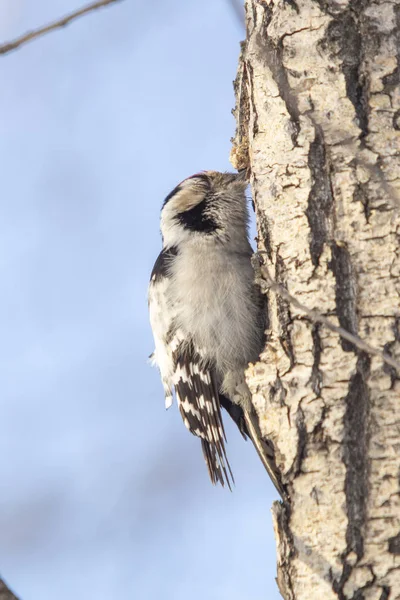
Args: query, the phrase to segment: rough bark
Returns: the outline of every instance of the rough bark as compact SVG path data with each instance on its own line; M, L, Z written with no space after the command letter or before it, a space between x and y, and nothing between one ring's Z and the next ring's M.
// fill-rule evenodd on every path
M332 321L398 359L400 355L400 182L400 4L386 0L246 0L247 36L243 45L235 84L237 129L231 156L234 167L249 170L256 212L259 248L276 280L304 304L329 316ZM248 369L248 380L264 435L274 443L277 461L291 501L286 505L276 502L273 508L278 559L278 584L284 600L394 600L400 598L400 384L397 372L322 326L312 322L272 290L268 295L269 324L266 347L259 362Z

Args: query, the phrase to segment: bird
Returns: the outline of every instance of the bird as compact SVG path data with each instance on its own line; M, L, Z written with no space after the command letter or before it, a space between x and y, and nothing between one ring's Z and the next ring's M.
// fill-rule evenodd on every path
M250 391L245 378L245 371L249 364L257 361L263 348L266 322L266 307L259 288L256 284L251 260L253 253L248 234L249 217L246 194L247 184L245 173L225 173L214 171L203 171L187 178L177 185L165 198L161 211L162 249L153 267L148 292L149 315L155 346L151 360L159 369L164 390L166 408L172 406L174 394L186 428L201 440L201 445L211 482L232 488L234 477L226 454L226 438L221 408L227 412L236 424L244 439L251 439L261 460L280 495L284 497L285 491L276 465L273 444L262 437L257 414L252 404Z

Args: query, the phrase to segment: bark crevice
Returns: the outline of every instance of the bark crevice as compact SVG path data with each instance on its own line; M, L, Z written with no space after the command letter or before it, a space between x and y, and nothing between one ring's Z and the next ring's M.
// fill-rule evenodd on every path
M389 600L390 596L391 590L388 586L384 586L381 588L382 590L379 600Z
M352 103L354 108L358 126L360 130L360 139L366 138L368 131L368 119L369 111L368 107L367 88L365 84L365 77L362 72L363 56L363 38L361 24L361 13L360 8L363 3L357 0L350 3L349 8L334 17L328 26L325 38L321 45L326 50L338 55L342 62L342 71L345 79L347 96Z
M400 555L400 532L395 536L389 538L388 543L388 549L390 553L396 555Z
M306 215L309 223L311 235L310 244L310 252L313 265L317 267L325 244L330 240L329 231L333 202L330 178L326 157L326 151L323 132L322 128L315 123L315 137L313 142L311 142L308 155L308 164L312 180L311 189L308 198L308 206L306 211Z
M321 391L323 379L323 373L320 369L320 365L322 352L322 346L320 332L320 324L313 324L312 331L312 335L313 347L312 351L313 355L313 362L310 381L312 389L318 399L321 395Z
M291 337L291 328L292 320L289 302L283 298L279 296L277 298L277 315L280 326L280 333L279 338L282 348L289 359L290 363L290 370L296 364L296 360L294 350L294 346ZM276 252L275 275L275 280L286 287L285 273L286 271L285 265L283 260L279 253L279 248Z
M382 78L382 82L383 84L385 93L389 94L394 91L396 87L400 84L400 5L396 4L398 5L394 5L394 9L396 21L396 26L394 30L395 46L397 50L396 55L396 66L393 71Z
M346 467L345 490L348 522L346 535L347 553L355 552L359 561L363 557L364 551L363 531L366 521L369 490L369 462L368 458L369 438L369 425L370 403L368 381L370 370L370 358L361 352L357 360L356 373L351 377L348 393L345 399L346 410L344 417L344 432L343 459Z
M349 252L345 246L334 243L331 244L332 259L329 265L334 275L336 284L335 287L336 313L341 327L354 334L357 334L358 327L358 323L356 305L356 293L353 270ZM341 338L340 342L344 351L349 352L354 352L357 350L352 343Z

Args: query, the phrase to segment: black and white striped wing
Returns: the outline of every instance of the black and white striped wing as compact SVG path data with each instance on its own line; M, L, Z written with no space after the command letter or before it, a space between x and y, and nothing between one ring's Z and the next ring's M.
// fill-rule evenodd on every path
M221 415L218 389L214 372L201 358L200 354L191 344L180 342L179 337L171 343L175 347L174 354L175 371L173 379L179 409L184 422L189 431L201 439L203 453L208 469L212 484L220 483L223 487L226 483L230 489L234 481L231 469L226 455L225 446L226 438Z

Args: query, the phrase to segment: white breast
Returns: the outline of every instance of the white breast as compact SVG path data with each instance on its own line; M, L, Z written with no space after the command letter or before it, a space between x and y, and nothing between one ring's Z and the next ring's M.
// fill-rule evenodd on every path
M239 254L222 251L218 245L199 242L186 245L176 258L173 265L173 287L171 291L177 299L177 316L179 327L193 338L199 348L206 353L208 358L215 360L221 371L245 367L249 361L257 358L260 347L260 324L258 316L258 307L254 305L253 286L254 273L250 261L250 254Z

